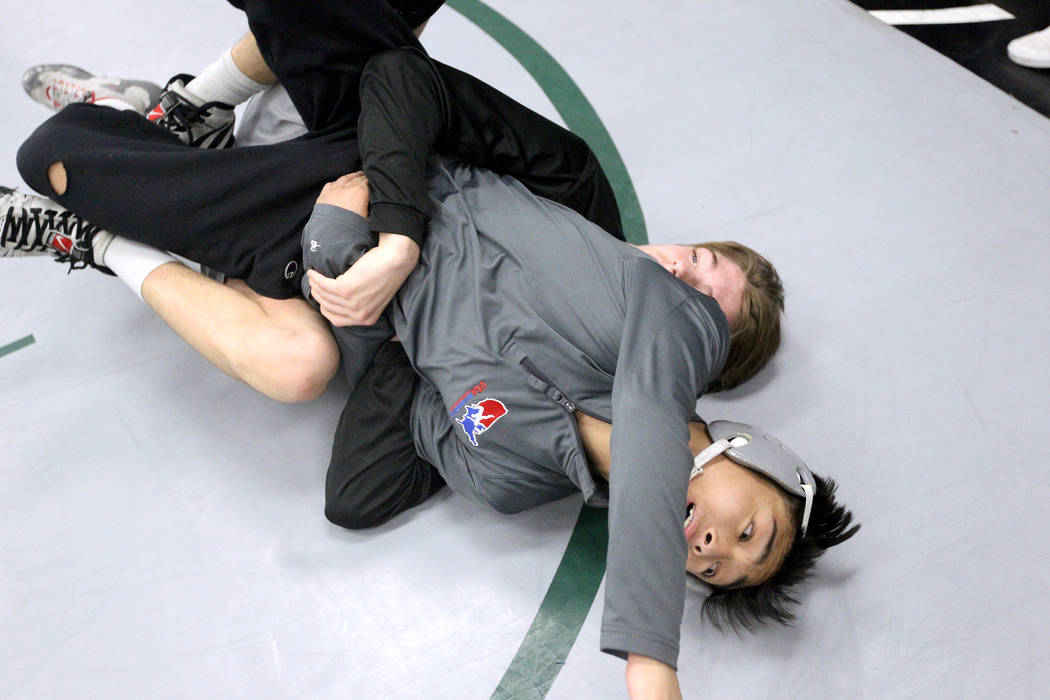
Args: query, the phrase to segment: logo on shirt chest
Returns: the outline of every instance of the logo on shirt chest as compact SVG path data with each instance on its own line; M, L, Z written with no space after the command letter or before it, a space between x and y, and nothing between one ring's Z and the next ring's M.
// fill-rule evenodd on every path
M482 380L462 396L450 410L450 414L462 428L473 446L478 446L477 438L489 429L504 416L509 412L503 401L493 398L486 398L471 403L471 399L487 390L487 384Z

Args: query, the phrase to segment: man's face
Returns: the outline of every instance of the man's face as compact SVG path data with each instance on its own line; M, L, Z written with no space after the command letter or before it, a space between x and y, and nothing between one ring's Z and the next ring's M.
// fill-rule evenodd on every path
M738 264L730 259L702 246L666 245L644 245L637 247L654 258L673 275L700 292L715 299L733 327L739 318L743 303L743 297L747 284L746 276Z
M687 497L687 515L684 530L688 546L687 571L713 585L724 587L744 587L762 583L778 570L795 537L794 528L785 498L778 487L749 470L725 458L719 458L706 465L702 474L691 480Z

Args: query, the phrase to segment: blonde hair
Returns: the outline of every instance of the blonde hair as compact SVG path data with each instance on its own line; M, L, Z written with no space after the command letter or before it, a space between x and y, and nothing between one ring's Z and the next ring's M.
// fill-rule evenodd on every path
M747 282L740 315L737 319L729 319L731 328L729 354L723 370L707 388L708 392L728 390L738 386L758 373L772 358L779 346L781 337L780 318L784 308L784 291L778 272L768 260L747 246L730 241L697 244L737 263L743 271Z

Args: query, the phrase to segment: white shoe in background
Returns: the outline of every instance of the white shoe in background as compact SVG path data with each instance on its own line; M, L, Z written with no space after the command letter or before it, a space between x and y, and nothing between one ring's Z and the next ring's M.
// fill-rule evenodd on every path
M1050 27L1041 31L1032 33L1012 40L1007 46L1009 58L1016 63L1025 66L1035 68L1050 68Z

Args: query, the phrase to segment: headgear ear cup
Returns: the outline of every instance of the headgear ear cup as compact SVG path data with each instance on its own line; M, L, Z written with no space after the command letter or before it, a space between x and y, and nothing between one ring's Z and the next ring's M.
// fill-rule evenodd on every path
M800 525L802 535L806 535L816 489L815 478L801 458L776 438L756 426L731 421L719 420L710 423L707 428L713 444L696 456L690 479L703 472L703 465L718 455L723 453L735 462L769 478L785 490L804 499L804 510Z

